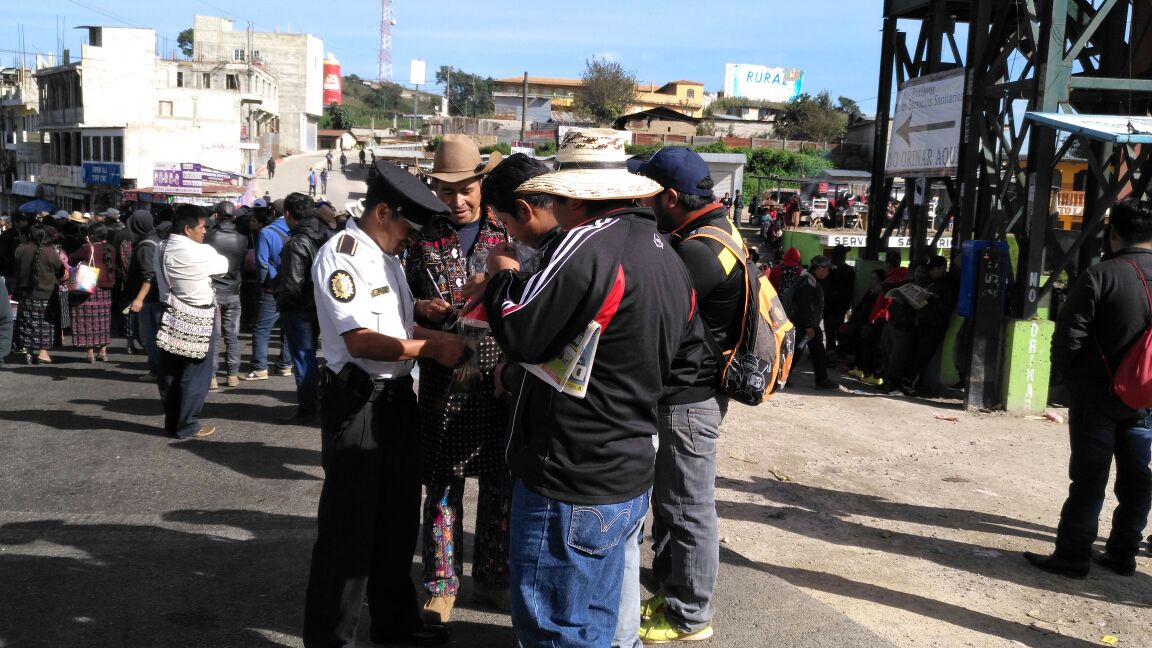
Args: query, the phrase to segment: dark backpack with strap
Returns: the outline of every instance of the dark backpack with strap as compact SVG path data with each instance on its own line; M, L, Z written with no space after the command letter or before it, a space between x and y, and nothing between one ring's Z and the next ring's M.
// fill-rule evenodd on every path
M1152 326L1148 326L1137 338L1117 367L1112 377L1112 389L1124 404L1133 409L1152 409ZM1152 317L1152 296L1142 268L1130 259L1122 257L1120 259L1133 267L1140 279L1143 286L1150 315ZM1107 360L1100 352L1106 368Z
M772 284L749 260L744 245L723 229L715 226L704 226L689 234L685 239L707 238L718 242L738 259L745 271L745 305L739 339L732 351L724 353L725 361L721 378L721 389L728 396L747 405L757 405L766 400L780 387L785 384L789 376L796 343L795 331Z

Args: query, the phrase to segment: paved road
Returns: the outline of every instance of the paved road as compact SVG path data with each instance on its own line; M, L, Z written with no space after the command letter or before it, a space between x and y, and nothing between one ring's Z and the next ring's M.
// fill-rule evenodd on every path
M256 179L255 195L260 196L265 190L269 191L273 198L281 198L293 191L308 193L308 170L314 167L318 173L325 166L324 151L315 153L301 154L282 159L278 163L275 177L269 181L266 170L262 170ZM339 166L339 151L334 151L333 170L329 174L328 192L321 194L318 183L317 199L325 199L334 204L339 212L346 203L363 197L366 189L365 179L366 169L360 168L355 152L349 153L349 162L345 172L341 172Z

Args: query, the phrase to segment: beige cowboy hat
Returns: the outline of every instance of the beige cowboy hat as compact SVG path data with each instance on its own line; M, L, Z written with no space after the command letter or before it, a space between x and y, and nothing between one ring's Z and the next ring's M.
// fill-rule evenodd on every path
M633 199L653 196L664 190L660 184L646 177L630 173L627 168L628 156L625 151L625 138L612 129L572 129L567 132L556 154L556 171L536 176L518 187L515 193L542 193L586 200Z
M80 223L86 223L88 219L85 218L83 213L76 211L72 211L68 218L69 222Z
M479 177L488 173L501 162L502 156L497 150L490 154L487 164L483 162L478 147L468 135L450 134L443 137L435 152L432 170L425 175L441 181L452 183Z

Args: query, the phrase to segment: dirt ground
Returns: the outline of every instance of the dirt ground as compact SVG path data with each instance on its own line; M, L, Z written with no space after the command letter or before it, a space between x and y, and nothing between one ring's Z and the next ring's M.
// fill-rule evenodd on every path
M717 499L722 546L765 565L767 570L801 588L897 645L944 647L1000 647L1152 646L1152 558L1142 551L1136 577L1125 578L1098 568L1080 582L1035 571L1021 556L1022 551L1050 552L1067 484L1067 425L998 413L966 413L958 401L931 401L874 395L846 377L840 392L813 391L811 373L800 373L787 390L755 409L734 404L724 424L718 460ZM1110 493L1101 518L1102 533L1106 534L1115 502ZM716 624L722 626L724 603L720 600Z

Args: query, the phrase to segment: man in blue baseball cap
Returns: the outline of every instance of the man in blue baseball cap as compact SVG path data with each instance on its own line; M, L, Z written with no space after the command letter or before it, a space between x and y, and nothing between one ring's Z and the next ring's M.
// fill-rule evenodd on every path
M659 439L652 496L654 553L653 572L658 586L653 598L639 602L639 538L629 538L616 636L613 645L639 648L640 643L706 639L712 636L713 597L719 564L719 541L714 493L716 444L729 399L719 391L721 371L726 356L737 344L743 323L746 282L745 266L729 249L714 239L693 236L704 229L729 238L738 248L744 245L738 230L728 218L726 207L715 198L710 168L697 152L685 147L665 147L646 160L634 158L628 162L629 170L658 182L663 191L641 202L655 212L658 228L668 235L672 246L689 271L703 323L714 343L702 364L677 367L676 363L659 405Z

